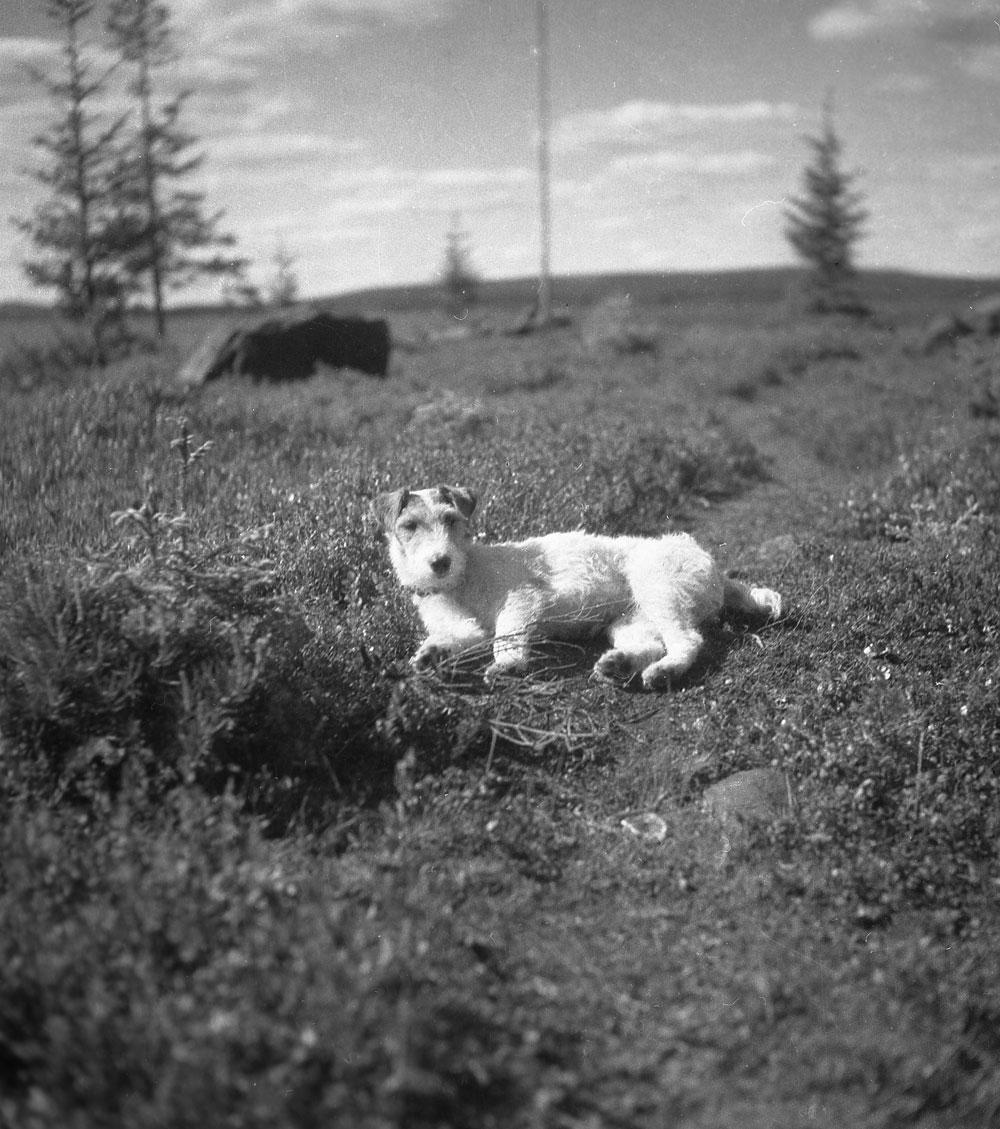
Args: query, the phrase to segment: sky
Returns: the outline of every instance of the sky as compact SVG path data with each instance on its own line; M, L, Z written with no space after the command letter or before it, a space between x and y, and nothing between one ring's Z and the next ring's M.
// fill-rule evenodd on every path
M854 172L870 215L858 265L965 276L1000 276L1000 0L547 0L551 47L552 267L556 274L626 271L716 270L787 264L795 260L783 234L783 208L799 190L825 98L831 97L846 170ZM321 297L369 287L431 281L440 273L448 230L463 230L472 264L484 279L530 275L539 268L536 0L169 0L178 61L157 76L163 96L190 88L181 123L198 138L204 161L191 180L253 263L251 279L265 289L276 274L276 254L290 255L303 297ZM59 116L31 69L59 73L59 41L40 0L2 0L0 24L0 217L26 218L45 192L29 173L45 160L31 140ZM0 301L47 297L27 284L21 265L31 248L9 222L0 249ZM96 67L106 50L99 0L85 32ZM183 300L219 298L218 283L184 293Z

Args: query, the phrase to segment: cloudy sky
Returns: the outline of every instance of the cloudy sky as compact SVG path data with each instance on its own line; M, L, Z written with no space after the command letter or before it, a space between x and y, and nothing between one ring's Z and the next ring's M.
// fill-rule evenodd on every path
M1000 275L1000 0L549 0L552 58L554 269L558 274L620 270L722 269L791 262L782 234L781 203L797 191L808 152L802 136L816 130L825 94L832 91L847 167L858 170L871 216L861 264L963 275ZM320 296L368 286L430 280L439 270L447 232L457 214L479 273L492 278L531 274L537 267L535 0L171 0L179 62L161 81L194 89L183 123L199 137L206 159L195 180L255 264L254 280L266 285L278 246L292 254L304 295ZM25 171L39 162L30 139L53 120L53 109L28 69L58 67L58 44L37 0L1 0L0 22L0 216L25 217L40 189ZM19 265L29 248L11 224L0 261L0 300L30 296ZM88 30L98 60L102 34L99 9Z

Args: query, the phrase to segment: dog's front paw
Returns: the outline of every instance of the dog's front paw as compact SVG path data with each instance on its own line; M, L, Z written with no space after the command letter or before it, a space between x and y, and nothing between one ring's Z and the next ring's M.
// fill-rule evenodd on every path
M424 642L418 650L410 660L410 666L418 672L430 670L437 666L450 656L451 652L449 648L440 644L429 641Z
M612 649L605 652L597 661L593 669L594 676L599 681L616 685L622 685L628 683L637 673L632 660L626 652L618 649Z
M483 674L486 684L491 685L504 676L519 676L525 673L528 665L526 661L517 660L501 662L495 661L489 664Z

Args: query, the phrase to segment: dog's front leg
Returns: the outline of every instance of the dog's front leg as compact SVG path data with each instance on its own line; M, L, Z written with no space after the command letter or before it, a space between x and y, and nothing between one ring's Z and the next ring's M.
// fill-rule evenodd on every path
M476 633L471 633L460 638L435 636L430 636L424 641L410 660L410 666L419 671L431 669L447 659L475 649L486 641L486 634L480 630Z
M515 592L510 595L497 616L493 646L494 660L486 670L484 676L489 682L500 675L522 673L527 669L529 659L531 630L538 620L541 610L541 602L533 592Z
M487 634L477 620L472 617L456 612L449 602L439 597L432 596L417 600L418 612L429 634L409 662L416 670L426 670L437 665L446 658L472 650L486 643Z
M427 637L410 660L410 664L416 671L424 671L432 669L447 659L453 657L474 646L476 642L483 642L482 638L478 640L470 639L465 646L459 641L437 637Z

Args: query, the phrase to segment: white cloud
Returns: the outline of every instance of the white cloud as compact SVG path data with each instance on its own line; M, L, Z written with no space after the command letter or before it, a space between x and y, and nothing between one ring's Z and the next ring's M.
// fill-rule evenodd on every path
M957 241L968 245L980 254L984 245L988 245L994 249L994 258L1000 255L1000 220L993 218L983 218L983 219L960 223L956 229L955 236Z
M856 39L888 33L917 32L935 38L956 40L982 35L996 17L996 7L992 0L849 0L826 8L810 20L808 26L813 37L820 40Z
M339 38L379 27L384 20L404 25L435 22L447 16L454 8L455 0L228 0L224 7L215 0L171 0L172 25L190 48L202 47L225 52L232 63L243 57L274 58L276 52L289 45L305 50L329 50Z
M327 166L332 162L355 156L364 150L363 142L346 140L315 132L274 131L270 132L255 132L252 136L232 135L215 139L211 147L211 158L213 162L232 171L259 171L269 169L287 173L293 163L296 176L313 175L304 171L315 165Z
M36 37L0 37L0 105L30 101L34 97L45 96L45 87L36 76L59 76L64 65L61 48L57 41ZM114 61L111 55L99 45L84 43L81 53L82 59L92 76L99 77Z
M7 154L18 153L24 157L31 138L39 133L51 122L53 117L52 104L45 92L39 89L6 104L0 99L0 152Z
M217 0L171 0L170 8L174 21L178 26L238 24L255 17L277 21L299 20L312 23L336 20L390 19L402 23L434 21L445 17L456 8L457 0L228 0L224 6Z
M959 64L962 69L972 77L983 81L994 82L1000 82L1000 45L991 44L974 47L964 52Z
M792 104L755 101L738 103L694 104L633 100L604 111L595 111L566 116L557 123L553 132L553 145L563 153L604 145L643 145L654 144L666 137L698 132L714 127L736 125L742 126L791 120L797 112Z
M481 168L447 168L431 170L420 174L417 182L422 192L434 196L461 198L465 194L470 201L496 200L512 193L518 194L526 187L535 184L535 174L529 168L514 166L499 169Z
M813 18L809 25L810 35L819 40L848 39L862 38L874 32L879 26L878 19L873 11L853 3L828 9Z
M448 214L457 211L467 215L485 212L530 200L535 181L533 172L527 168L513 167L494 169L455 167L428 170L384 166L375 168L340 170L329 175L325 181L326 187L335 189L336 194L325 210L326 218L337 223L359 216L381 216L418 213L429 214Z
M953 197L954 188L961 186L973 191L980 190L993 196L1000 178L1000 155L995 153L971 152L955 152L942 155L926 164L926 173L933 181L953 184L953 190L940 193L940 197L946 200ZM993 207L992 198L989 206Z
M451 13L456 5L455 0L278 0L278 8L293 15L313 11L335 11L348 17L371 17L392 19L404 23L417 23L442 19Z
M934 84L929 76L912 72L895 72L887 75L878 82L877 89L888 94L896 94L906 96L910 96L922 94L929 90Z
M302 138L276 135L264 146L271 156L254 169L247 147L232 142L227 153L215 154L205 176L213 200L226 199L226 225L237 233L241 248L258 262L265 262L277 238L305 249L303 256L315 261L310 273L318 278L331 248L381 244L393 230L392 247L419 242L421 233L442 231L446 217L460 211L464 222L478 226L492 222L508 208L534 206L534 174L530 169L513 166L491 169L459 166L426 170L386 164L366 164L363 159L344 162L329 142L329 168L325 170L322 152L309 169L281 156L303 144Z
M666 150L634 156L622 156L612 161L609 167L610 173L630 176L663 173L667 174L705 176L725 176L748 175L761 172L777 163L773 156L759 151L745 149L733 151L706 152L675 150Z
M15 78L20 68L23 76L29 67L45 68L57 62L60 54L59 45L54 41L38 37L0 37L0 80L5 85Z

